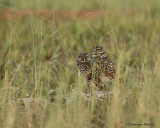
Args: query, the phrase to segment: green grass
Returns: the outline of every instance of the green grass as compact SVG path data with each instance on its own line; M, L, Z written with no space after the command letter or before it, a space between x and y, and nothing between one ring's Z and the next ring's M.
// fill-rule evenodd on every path
M128 126L127 123L138 124L144 123L155 124L156 128L160 128L160 102L159 98L160 94L160 21L159 17L160 13L159 2L155 0L151 2L144 0L140 2L132 0L131 1L123 0L103 0L105 1L95 0L89 3L83 0L79 2L71 0L67 3L63 0L57 1L46 0L45 2L41 0L34 1L22 0L17 0L14 2L10 0L0 0L0 7L4 9L50 9L55 10L68 9L72 10L87 9L92 9L109 10L111 14L99 19L72 18L69 20L47 20L30 16L25 20L11 20L5 21L1 19L0 23L0 73L1 77L0 82L0 127L13 128L19 128L23 127L32 128L52 127L61 128L66 127L70 128L101 127L105 127L109 128L116 127L137 127L135 126ZM79 72L76 63L76 59L79 53L86 52L90 54L94 45L102 45L106 50L109 57L116 61L118 67L116 80L108 85L108 90L113 92L113 96L109 96L105 102L97 101L96 97L90 97L91 101L88 102L80 95L87 86L86 82ZM12 104L13 100L20 98L33 98L36 103L32 105L23 101ZM125 14L132 9L138 9L135 14ZM74 97L73 102L67 102L65 97ZM50 89L54 90L53 94L47 95ZM117 10L126 12L117 14ZM49 102L52 97L54 102ZM118 78L122 79L121 83ZM121 92L120 96L117 92Z

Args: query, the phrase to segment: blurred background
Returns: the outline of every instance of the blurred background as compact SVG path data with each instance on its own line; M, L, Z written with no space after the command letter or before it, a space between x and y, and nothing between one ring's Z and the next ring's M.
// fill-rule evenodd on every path
M160 1L156 0L143 0L139 1L133 0L93 0L91 1L81 0L6 0L0 0L0 123L0 127L12 128L25 127L30 128L49 127L53 128L74 127L94 127L92 128L101 127L117 128L124 127L132 127L132 124L142 124L147 123L151 127L159 128L160 110L159 91L160 93L160 30ZM105 101L99 101L96 96L91 96L89 102L81 95L87 87L87 83L81 75L77 67L76 59L79 53L86 52L91 56L91 50L96 45L102 45L106 50L107 55L117 64L117 78L112 82L107 84L106 91L110 91L113 95L108 95Z

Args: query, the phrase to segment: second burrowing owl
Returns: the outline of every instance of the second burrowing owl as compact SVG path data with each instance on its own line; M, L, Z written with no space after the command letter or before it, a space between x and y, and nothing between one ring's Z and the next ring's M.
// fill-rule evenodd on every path
M115 78L116 68L116 64L111 60L109 58L106 54L106 53L103 47L101 46L95 46L94 48L93 46L92 52L92 56L95 69L95 84L101 87L102 84L105 84L101 82L105 81L109 81Z

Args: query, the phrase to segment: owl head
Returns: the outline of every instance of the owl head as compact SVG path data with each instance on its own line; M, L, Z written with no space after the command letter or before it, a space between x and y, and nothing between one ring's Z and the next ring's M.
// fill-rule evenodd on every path
M78 56L77 61L78 63L78 61L82 63L83 62L90 62L90 58L88 54L86 53L80 53Z
M94 48L93 46L92 53L93 60L98 60L103 58L106 57L106 53L103 47L101 46L95 46Z

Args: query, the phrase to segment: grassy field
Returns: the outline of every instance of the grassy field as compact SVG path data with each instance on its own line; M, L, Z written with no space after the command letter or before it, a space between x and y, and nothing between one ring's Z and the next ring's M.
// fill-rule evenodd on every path
M160 128L160 99L159 101L160 92L160 3L158 0L149 1L145 0L138 1L132 0L92 0L94 1L78 0L61 0L57 1L45 0L18 0L14 1L10 0L0 0L0 9L5 10L11 9L14 10L26 9L43 10L48 9L53 10L101 10L104 16L98 18L72 17L68 19L52 19L38 18L31 15L27 19L0 20L0 128L40 128L44 127L51 128L94 128L103 127L107 128L146 127L151 127ZM101 45L106 49L108 56L117 63L117 71L116 78L113 82L108 84L107 91L112 91L114 95L109 95L105 101L99 101L96 96L90 96L90 101L87 101L81 94L86 89L87 85L86 81L81 75L77 67L76 60L79 53L86 52L91 55L91 50L96 45ZM33 103L23 101L22 98L32 99ZM50 94L47 94L51 88L54 91Z

